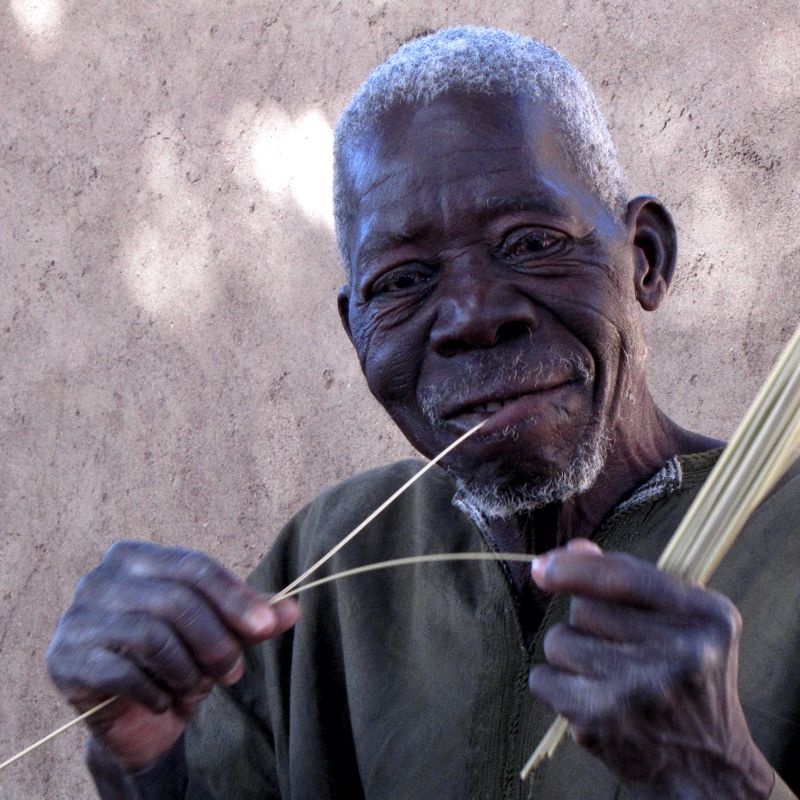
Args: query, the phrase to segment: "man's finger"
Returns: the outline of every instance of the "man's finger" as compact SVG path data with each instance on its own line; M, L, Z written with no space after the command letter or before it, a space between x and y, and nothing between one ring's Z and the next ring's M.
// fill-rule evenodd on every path
M203 553L177 548L166 548L147 543L126 541L117 543L108 551L100 568L135 577L172 580L199 594L212 606L224 625L248 644L256 643L285 629L286 615L282 618L268 602L268 597L258 592Z
M158 619L143 613L126 613L89 611L78 608L68 612L65 618L69 623L69 633L63 640L57 640L55 655L73 653L72 669L78 672L83 671L83 664L73 662L78 654L100 649L110 651L130 660L150 676L162 687L177 695L186 694L194 690L203 676L198 666L188 652L183 641L170 626Z
M98 570L84 588L84 605L103 609L105 613L134 614L152 617L169 626L185 644L193 660L204 674L219 681L234 669L241 656L243 643L227 626L207 600L188 587L172 580L151 577L121 578ZM278 615L272 610L277 625Z
M551 665L574 674L595 678L614 678L626 674L632 667L636 668L641 660L638 646L604 640L562 624L557 624L550 628L545 637L544 644L545 656Z
M572 721L590 720L605 717L609 706L608 691L602 681L582 675L577 675L562 671L549 665L540 665L532 668L529 674L529 687L532 694L539 700Z
M668 642L690 622L682 615L650 611L627 605L576 595L571 600L570 606L569 625L573 628L607 640L632 643L647 642Z
M719 613L717 598L701 589L668 575L648 562L624 554L608 553L600 557L593 553L571 551L563 548L536 558L532 564L532 576L541 589L552 594L570 593L648 609L667 611L674 613Z
M112 695L121 695L139 703L155 713L164 713L171 706L171 696L130 659L112 651L99 647L88 651L82 650L78 653L72 653L69 648L59 651L58 656L50 661L50 674L59 689L79 711L85 711Z
M278 602L271 607L277 615L277 622L272 632L273 637L285 632L296 624L301 617L301 613L299 605L294 599L290 598Z

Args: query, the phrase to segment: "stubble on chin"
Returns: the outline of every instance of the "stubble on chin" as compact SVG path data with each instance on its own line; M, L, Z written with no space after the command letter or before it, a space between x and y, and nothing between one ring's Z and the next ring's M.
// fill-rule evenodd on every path
M612 442L606 420L594 417L587 426L583 439L577 444L567 464L553 473L509 486L486 483L452 474L458 487L453 503L470 513L478 512L488 518L508 518L521 512L534 510L556 502L562 502L589 489L601 473ZM447 423L440 412L443 405L454 397L473 395L475 386L491 387L493 383L522 385L544 379L554 373L563 376L568 375L575 381L585 385L592 384L593 374L577 355L548 350L538 362L532 363L518 357L509 363L498 364L494 356L476 360L457 377L427 388L421 395L420 405L424 416L434 430L443 430ZM516 427L510 426L491 435L491 442L516 442L521 435Z
M507 519L517 514L535 510L554 503L561 503L590 489L601 474L611 447L611 438L606 425L600 420L587 431L586 437L576 446L575 451L566 466L547 476L509 486L502 486L464 479L456 475L457 492L453 499L454 504L472 516L476 513L488 518Z
M419 404L423 416L434 430L443 430L447 422L441 410L449 403L474 396L482 390L491 393L493 387L516 386L524 387L546 381L556 374L562 381L571 380L588 386L593 380L593 373L576 354L562 354L552 348L544 352L537 362L527 361L520 352L510 361L501 360L498 356L490 352L463 362L458 376L448 378L440 383L428 386L420 393ZM514 428L507 428L499 434L500 438L515 436Z

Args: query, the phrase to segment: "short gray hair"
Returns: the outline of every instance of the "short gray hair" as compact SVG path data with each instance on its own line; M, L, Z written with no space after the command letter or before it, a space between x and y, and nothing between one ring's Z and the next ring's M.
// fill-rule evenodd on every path
M350 271L350 255L346 235L355 213L352 191L345 168L346 148L356 146L382 113L399 104L428 104L446 92L459 91L470 94L503 95L524 94L535 100L542 99L548 104L578 171L614 213L621 215L627 198L623 177L614 146L594 95L582 75L554 50L530 38L496 29L463 26L445 29L406 43L371 73L358 89L338 120L334 142L334 212L337 242L345 270Z

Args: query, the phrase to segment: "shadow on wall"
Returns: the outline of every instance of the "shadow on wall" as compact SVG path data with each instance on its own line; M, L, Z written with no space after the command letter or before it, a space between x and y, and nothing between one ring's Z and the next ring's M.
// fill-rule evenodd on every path
M14 357L7 386L47 389L60 379L82 413L80 419L62 417L63 396L20 424L17 441L39 436L63 444L95 428L116 441L96 443L115 464L126 485L174 508L173 488L186 492L214 478L214 464L202 466L204 452L239 463L230 471L239 481L219 485L210 505L241 505L241 485L251 486L255 498L288 449L308 483L269 493L266 515L286 515L317 489L359 465L318 458L319 443L327 440L325 416L340 416L343 396L365 397L343 332L336 335L335 290L340 280L333 237L330 193L332 129L326 105L340 105L325 92L325 66L315 71L284 57L289 39L270 16L222 22L219 12L190 11L187 29L169 29L163 8L149 18L145 9L133 22L122 12L107 15L104 29L87 25L80 7L54 1L15 0L11 9L20 42L37 61L21 60L20 69L30 80L37 124L17 133L26 150L12 179L27 210L14 232L14 262L22 263L8 315L18 322L15 341L41 343L40 364ZM208 503L186 497L191 519L214 513ZM280 97L281 85L304 81L292 99ZM133 517L152 529L162 525L139 508ZM368 434L385 422L377 413Z
M2 131L2 191L13 202L0 238L5 290L0 293L0 508L0 647L7 680L0 690L0 708L11 709L0 726L0 754L36 739L69 714L47 680L41 658L60 609L67 607L74 583L116 538L140 538L205 549L242 576L257 563L281 523L327 484L408 450L380 412L370 405L336 311L335 292L341 280L331 222L331 121L350 89L331 88L328 63L291 57L291 23L254 4L233 14L220 4L80 4L66 0L15 0L0 9L0 38L4 55ZM6 797L89 796L79 756L82 734L77 730L2 778Z

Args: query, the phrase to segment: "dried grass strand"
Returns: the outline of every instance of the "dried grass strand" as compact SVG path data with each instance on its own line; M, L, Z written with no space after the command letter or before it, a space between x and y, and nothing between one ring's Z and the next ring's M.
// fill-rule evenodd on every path
M504 552L486 551L484 552L464 552L432 554L404 557L368 564L346 570L321 578L298 587L284 594L284 598L290 597L319 586L346 578L375 571L391 568L419 564L443 562L468 561L504 561L531 562L535 556L531 554Z
M481 428L489 420L485 419L459 437L428 462L323 556L304 572L269 600L270 605L302 591L298 586L323 565L366 527L371 522L438 462ZM77 717L71 720L0 764L0 771L20 758L36 749L67 730L97 713L118 699L119 695L114 695L102 701ZM350 570L346 574L356 574L389 566L388 562L375 565L367 565L354 571ZM335 580L346 575L341 574L337 576L332 576L310 584L306 588ZM408 559L401 559L405 564Z
M105 700L76 717L29 746L0 764L0 771L24 756L83 721L112 703L118 696L113 696Z
M532 554L488 551L432 554L406 557L368 564L335 573L299 586L283 594L283 599L298 595L308 590L339 580L371 572L397 567L428 563L464 561L510 561L529 562L534 558ZM84 720L106 707L120 697L116 695L106 699L10 758L0 765L0 770Z
M347 544L381 513L431 468L454 449L480 429L487 421L486 419L465 433L449 445L425 465L343 538L323 556L272 598L272 602L276 602L287 597L292 590L317 570Z

